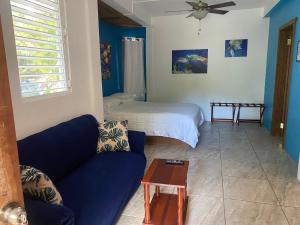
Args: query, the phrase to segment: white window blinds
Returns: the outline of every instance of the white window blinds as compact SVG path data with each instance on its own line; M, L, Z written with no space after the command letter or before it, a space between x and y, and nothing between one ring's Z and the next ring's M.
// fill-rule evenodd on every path
M66 35L62 26L62 21L59 0L10 0L11 4L17 53L20 81L21 91L22 97L31 97L67 91L70 83L67 74L68 70L66 57L67 55L65 51L66 47Z

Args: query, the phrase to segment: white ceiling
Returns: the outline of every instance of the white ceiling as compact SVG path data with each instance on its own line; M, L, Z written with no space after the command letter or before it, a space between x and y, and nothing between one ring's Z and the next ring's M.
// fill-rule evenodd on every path
M148 13L151 17L162 16L170 15L183 14L187 14L187 12L177 13L166 13L166 11L171 10L175 10L192 9L190 8L192 7L185 3L185 0L133 0L133 7L137 9L140 9ZM257 8L262 8L271 0L233 0L237 5L238 6L225 8L224 9L234 10ZM204 0L206 3L211 4L209 5L214 4L226 2L231 0Z
M190 9L192 7L185 3L186 0L102 0L107 4L144 26L151 26L151 17L174 15L182 14L186 14L189 12L175 13L167 13L166 11ZM222 9L235 10L246 9L259 8L263 8L263 13L262 17L266 15L280 0L202 0L210 5L230 1L235 1L238 6L225 8ZM194 1L190 0L188 1Z

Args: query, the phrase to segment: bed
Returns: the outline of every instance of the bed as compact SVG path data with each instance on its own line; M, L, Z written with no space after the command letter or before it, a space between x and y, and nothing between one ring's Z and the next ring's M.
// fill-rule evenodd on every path
M147 136L155 136L166 137L176 139L186 143L192 147L195 148L198 142L199 134L199 128L204 121L204 117L200 107L194 104L178 103L160 103L137 101L130 99L124 99L119 101L114 99L114 97L104 98L105 120L128 120L128 125L130 130L144 131Z

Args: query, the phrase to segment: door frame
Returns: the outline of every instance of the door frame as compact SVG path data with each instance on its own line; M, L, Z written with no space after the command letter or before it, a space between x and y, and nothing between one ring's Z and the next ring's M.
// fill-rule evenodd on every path
M291 81L292 67L294 60L294 50L295 40L296 26L298 18L295 18L290 21L279 28L278 39L277 57L276 68L275 86L274 90L273 111L272 118L273 116L272 123L272 135L276 136L277 132L275 130L275 126L278 126L278 121L274 121L275 114L278 113L277 110L280 106L276 106L277 92L277 88L279 80L280 67L279 63L281 56L280 54L281 44L280 42L282 37L281 34L284 30L290 27L291 27L292 31L292 37L291 50L289 54L289 56L290 60L288 65L287 66L287 74L286 72L287 77L286 90L284 94L285 107L283 108L284 118L284 130L282 138L282 143L284 148L285 147L285 143L287 126L287 119L289 106L290 92L290 85ZM282 116L281 114L280 117Z

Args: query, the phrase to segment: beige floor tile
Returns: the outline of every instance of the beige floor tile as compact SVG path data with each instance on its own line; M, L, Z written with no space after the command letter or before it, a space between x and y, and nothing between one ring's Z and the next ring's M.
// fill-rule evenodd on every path
M293 181L296 180L297 176L297 166L292 164L291 162L289 163L262 163L262 165L269 179L274 181L291 180Z
M207 129L207 130L200 129L200 133L199 131L200 135L199 140L202 141L209 139L219 138L219 129L217 128L215 129L209 129L211 130Z
M172 145L167 145L165 146L161 146L155 150L154 150L152 155L150 156L153 158L170 159L184 159L186 152L186 150L181 148L177 146L172 147Z
M220 128L219 130L220 138L222 139L226 138L229 139L233 139L231 138L235 139L237 138L240 139L246 139L244 140L248 139L247 136L247 134L244 129L238 128L240 127L236 127L233 129L226 129Z
M292 225L300 225L300 208L285 207L283 208L288 220L289 224Z
M145 145L145 152L148 160L147 165L155 158L185 159L190 161L188 177L188 192L190 199L186 225L224 225L223 190L224 186L226 225L288 225L287 221L276 197L279 198L290 225L300 225L300 208L294 208L289 206L299 206L299 187L300 183L296 184L297 166L290 161L285 152L282 152L280 141L276 138L270 136L268 131L254 124L243 124L239 127L226 123L217 123L213 125L206 123L201 127L199 142L195 149L171 144ZM120 220L118 225L130 225L141 224L144 216L144 199L143 188L140 188L128 204ZM163 189L162 192L175 193L175 189ZM154 192L154 187L151 187L151 196ZM272 186L268 183L267 178L271 180ZM276 196L274 194L272 188L276 191Z
M250 142L246 139L231 139L225 138L227 139L220 139L220 148L222 149L231 148L235 147L233 148L246 149L244 148L248 149L252 147L251 146Z
M125 216L121 216L117 224L118 225L141 225L143 221L143 219L134 217Z
M272 181L271 184L278 198L280 203L285 206L296 207L300 207L300 182L296 181Z
M228 176L244 178L253 179L265 179L266 177L259 163L257 162L248 162L245 160L244 162L240 162L232 160L222 160L222 172L224 176Z
M254 139L253 137L252 141L250 137L250 141L252 145L253 146L255 151L269 151L278 150L282 149L282 144L278 141L279 140L272 137L273 136L270 136L266 137L258 137Z
M188 179L187 185L188 195L196 195L214 197L223 197L222 184L222 177L204 176L198 176L194 174L189 174Z
M276 150L272 151L256 151L257 156L260 161L260 162L265 163L276 163L274 164L281 163L290 163L290 160L286 153L283 151L279 151Z
M212 138L214 139L208 138L210 139L203 137L200 136L199 142L198 143L197 148L204 148L210 150L218 150L220 148L219 139L217 138Z
M217 122L219 123L214 123L213 127L214 126L215 126L219 128L219 131L221 134L226 133L244 133L245 131L242 127L234 126L230 123L221 123Z
M122 214L126 216L131 216L143 218L144 216L144 192L142 187L141 186L132 198L128 203L124 210Z
M285 217L280 207L275 205L262 204L233 200L225 199L225 216L227 225L288 225Z
M216 149L210 149L198 147L194 150L186 151L185 155L185 159L190 160L216 160L214 159L220 160L220 151Z
M232 160L240 162L245 162L245 161L249 162L258 163L259 162L254 151L251 149L232 148L228 148L224 150L221 150L221 159L224 160Z
M257 124L253 124L249 123L251 124L242 124L239 126L245 129L243 130L247 131L245 132L249 134L254 133L254 134L258 133L268 135L270 135L270 132L266 129L265 128L260 126Z
M220 157L219 159L195 160L193 159L189 160L189 168L188 173L196 179L198 178L196 177L213 176L221 176L221 162Z
M210 132L218 132L219 130L219 128L217 126L213 125L209 122L205 122L200 128L200 132L207 132L205 131Z
M222 139L227 137L230 138L245 138L246 136L246 134L244 130L242 129L240 129L237 127L232 129L228 128L230 129L226 129L220 128L219 130L220 138L222 138Z
M188 211L187 214L186 225L225 225L224 212L223 204L223 200L222 198L218 198L202 196L191 196L189 199Z
M261 203L278 204L277 199L268 181L266 180L246 179L233 177L229 177L223 176L224 197L227 198L239 200L242 200Z

